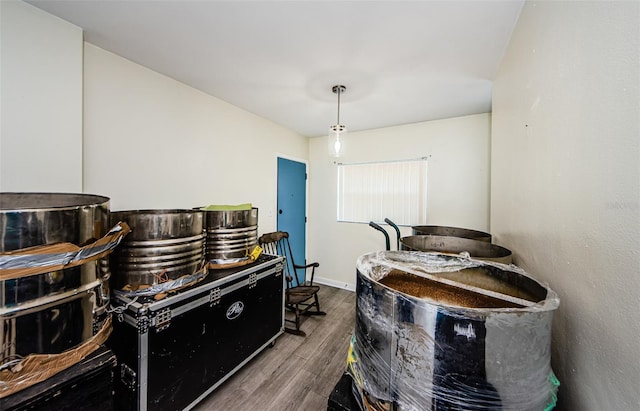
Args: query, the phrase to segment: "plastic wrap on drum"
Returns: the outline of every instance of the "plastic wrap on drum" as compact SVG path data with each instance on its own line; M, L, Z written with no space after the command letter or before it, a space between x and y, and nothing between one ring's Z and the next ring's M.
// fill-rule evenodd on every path
M481 261L451 255L388 251L363 255L357 262L357 291L356 324L349 355L349 371L366 409L392 406L402 410L445 410L454 409L477 410L549 410L555 406L558 383L550 366L551 327L553 312L559 305L559 298L550 288L515 266ZM394 288L390 279L406 276L408 284L415 279L417 284L444 279L444 283L435 282L422 290L419 296ZM447 287L460 281L462 289L450 293ZM481 286L487 289L487 295L474 293Z

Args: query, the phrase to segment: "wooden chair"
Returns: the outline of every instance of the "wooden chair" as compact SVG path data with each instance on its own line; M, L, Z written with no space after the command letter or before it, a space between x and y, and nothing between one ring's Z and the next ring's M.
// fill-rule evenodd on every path
M294 313L296 320L290 320L285 317L285 321L295 324L295 329L285 327L285 331L289 333L301 336L307 335L300 329L301 316L306 315L326 315L326 313L321 311L318 298L318 292L320 287L313 285L315 270L320 264L316 262L304 265L298 265L294 262L289 241L289 233L279 231L263 234L258 240L259 244L267 254L285 256L285 276L286 280L285 301L285 307ZM306 280L307 276L307 269L311 269L309 281ZM298 276L298 270L303 270L303 274L302 279Z

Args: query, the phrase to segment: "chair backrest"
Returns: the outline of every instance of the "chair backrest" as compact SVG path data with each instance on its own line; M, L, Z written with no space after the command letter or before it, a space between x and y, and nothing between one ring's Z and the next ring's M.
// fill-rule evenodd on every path
M294 262L289 241L289 234L286 232L278 231L276 232L263 234L258 240L259 245L263 248L264 252L268 254L283 256L285 257L285 275L293 280L287 280L288 285L298 286L301 284L297 271L294 267Z

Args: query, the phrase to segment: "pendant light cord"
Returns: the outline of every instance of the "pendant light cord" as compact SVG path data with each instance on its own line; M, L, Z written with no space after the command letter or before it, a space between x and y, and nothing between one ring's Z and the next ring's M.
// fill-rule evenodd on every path
M346 90L346 87L342 85L336 85L332 87L332 91L338 95L337 116L337 122L336 126L340 126L340 109L341 97L341 93Z
M340 125L340 101L341 91L341 87L339 86L337 90L338 98L337 115L337 125Z

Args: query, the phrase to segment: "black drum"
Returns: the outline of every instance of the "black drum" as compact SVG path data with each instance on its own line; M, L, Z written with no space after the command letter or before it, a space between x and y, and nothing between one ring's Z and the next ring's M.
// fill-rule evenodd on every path
M356 382L356 389L367 396L367 401L375 403L382 409L411 410L484 410L503 409L532 410L550 409L555 403L557 383L550 364L551 322L560 301L554 291L515 266L469 259L464 257L424 252L388 251L363 255L357 261L356 324L349 357L349 369Z

